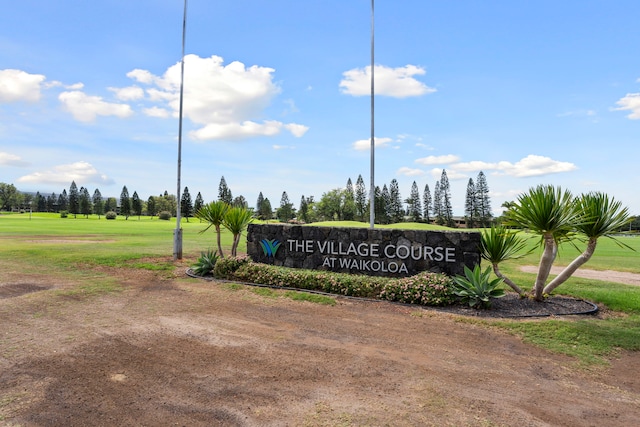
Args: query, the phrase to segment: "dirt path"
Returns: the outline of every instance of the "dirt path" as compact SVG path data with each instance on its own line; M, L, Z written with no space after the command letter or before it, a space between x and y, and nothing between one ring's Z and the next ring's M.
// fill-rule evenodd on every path
M573 276L590 279L609 281L632 285L640 286L640 274L607 270L601 270L579 269L571 275ZM521 271L529 273L537 273L539 267L535 266L522 266ZM560 273L563 269L563 267L555 266L551 268L551 274L556 275Z
M0 286L13 286L11 296L0 300L0 425L19 426L371 426L640 426L640 352L622 354L608 367L589 370L579 369L571 358L551 354L521 342L518 338L468 322L459 322L454 315L377 303L342 300L334 307L258 296L248 289L184 278L163 279L144 272L132 277L118 277L121 272L113 271L114 278L124 285L123 292L88 297L63 291L79 284L36 275L14 278L0 273ZM36 291L18 296L19 285L31 285Z

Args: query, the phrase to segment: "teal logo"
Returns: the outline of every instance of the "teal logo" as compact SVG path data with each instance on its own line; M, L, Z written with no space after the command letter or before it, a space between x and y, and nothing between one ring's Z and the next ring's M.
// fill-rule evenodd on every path
M269 240L265 239L263 239L263 240L259 242L263 250L264 255L270 257L275 257L276 253L279 248L281 244L281 242L276 239Z

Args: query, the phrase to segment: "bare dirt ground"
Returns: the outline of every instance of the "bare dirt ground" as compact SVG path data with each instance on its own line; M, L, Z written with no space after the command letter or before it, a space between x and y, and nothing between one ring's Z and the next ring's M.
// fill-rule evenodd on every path
M621 352L608 366L584 369L569 357L552 354L522 342L518 338L473 322L461 322L459 315L383 303L341 299L335 307L259 296L247 289L235 289L226 284L184 278L182 265L172 277L161 277L153 273L133 269L103 270L124 287L121 292L93 296L68 291L92 279L86 276L78 283L39 274L16 274L0 267L0 362L0 425L11 426L630 426L640 425L640 352Z

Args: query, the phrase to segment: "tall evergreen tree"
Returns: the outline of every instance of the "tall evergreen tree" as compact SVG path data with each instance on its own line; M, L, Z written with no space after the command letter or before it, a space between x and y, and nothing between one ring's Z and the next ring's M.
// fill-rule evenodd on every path
M101 192L96 188L94 191L92 198L93 204L93 209L94 213L98 215L98 219L100 219L100 216L104 214L104 202L102 198Z
M134 215L138 216L138 220L142 214L143 206L143 204L136 190L134 192L131 198L131 213Z
M204 205L204 201L202 196L200 192L199 191L194 201L194 205L193 208L194 214L200 210L203 206Z
M299 219L306 223L310 223L310 216L309 214L310 206L313 202L313 196L307 198L303 195L302 195L298 211L298 215Z
M57 206L58 200L57 195L53 191L51 195L47 197L47 211L50 212L57 212Z
M38 213L39 212L45 212L46 210L46 198L43 196L38 192L36 194L35 201L35 205Z
M432 211L432 198L429 186L430 185L426 184L423 193L423 218L426 223L430 223L431 218L430 215Z
M395 205L392 200L390 191L386 184L384 184L381 191L381 199L384 213L383 218L383 224L387 224L391 223L394 217L394 209Z
M151 216L151 217L155 216L157 212L156 205L156 199L154 196L150 196L147 201L147 215Z
M380 224L387 224L385 202L382 191L379 186L375 186L374 195L374 217L375 215L374 222Z
M454 227L455 225L453 218L453 210L452 206L449 181L445 170L444 168L441 175L440 184L440 188L442 199L443 210L442 214L443 214L444 223L449 227Z
M465 206L465 217L468 228L473 228L477 220L476 195L475 185L472 178L469 178L466 191Z
M492 219L491 207L489 194L489 190L484 172L480 171L477 177L475 189L476 191L476 207L478 214L478 221L480 226L485 227L490 226Z
M227 185L225 178L222 175L220 182L218 192L218 200L223 201L231 205L233 201L233 197L231 191Z
M193 206L192 199L188 187L185 187L181 197L180 207L182 216L189 222L189 217L193 216L194 207Z
M75 182L76 181L72 181L69 192L69 212L74 215L74 218L76 218L79 211L79 195L77 186Z
M258 217L263 220L267 221L273 218L273 210L270 202L268 198L265 198L260 206L259 215Z
M443 212L444 212L443 205L442 197L442 193L440 189L440 182L436 181L434 188L433 203L433 213L436 224L441 225L445 224Z
M356 182L354 198L355 204L355 210L356 218L360 221L364 221L367 216L368 207L367 200L367 196L366 187L363 179L361 175L359 175Z
M108 212L116 212L117 210L117 202L115 198L113 197L108 197L105 202L105 213Z
M281 197L280 206L277 210L276 217L282 222L287 222L295 217L295 210L292 203L290 201L288 195L286 191L284 191Z
M405 210L404 210L401 196L398 182L395 178L392 179L388 190L389 192L389 213L390 221L396 223L402 222L404 218Z
M422 221L422 206L421 199L417 183L413 181L410 193L410 197L406 201L408 208L408 214L412 221L417 222Z
M264 197L261 191L259 194L256 203L256 207L255 211L258 217L261 211L262 204L264 201Z
M345 189L343 193L342 214L342 219L348 221L353 221L356 217L356 212L355 195L354 188L352 183L351 178L349 178L346 185Z
M68 210L68 198L66 189L63 189L62 193L59 195L58 200L58 207L59 211L63 211Z
M87 218L92 212L92 202L91 197L88 191L85 187L81 187L79 194L79 213L83 214Z
M120 215L126 216L125 217L125 219L128 220L128 218L131 214L131 201L128 190L126 186L123 186L120 197Z

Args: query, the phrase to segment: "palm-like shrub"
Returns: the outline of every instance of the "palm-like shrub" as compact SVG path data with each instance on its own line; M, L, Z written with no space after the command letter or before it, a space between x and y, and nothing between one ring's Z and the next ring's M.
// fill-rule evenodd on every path
M478 264L472 270L465 266L464 269L465 276L457 276L453 278L453 291L460 299L461 303L468 303L470 307L481 308L490 308L492 298L499 298L504 296L504 290L496 288L503 282L501 278L490 279L491 273L491 267L489 267L483 272Z
M541 236L541 242L543 250L533 290L534 298L539 301L543 300L543 291L557 253L558 246L561 241L570 239L580 218L572 195L569 191L549 185L540 185L519 196L517 200L505 214L507 225L513 225L530 231Z
M211 251L213 250L209 249L205 252L201 252L201 256L197 259L196 263L192 267L193 273L199 276L205 276L213 273L213 271L219 258L216 251Z
M210 224L200 233L206 232L211 226L214 226L217 234L217 239L218 253L220 258L224 258L224 256L221 245L221 226L224 220L226 213L230 209L230 205L223 201L215 201L203 206L195 213L195 217Z
M231 256L236 257L238 244L239 245L241 234L253 220L252 213L251 211L244 207L231 207L226 212L221 224L233 234L233 241L232 245Z
M502 273L499 268L499 263L507 260L520 258L526 254L518 254L526 247L526 241L520 236L518 231L510 230L502 226L492 226L491 228L482 232L481 237L481 256L492 264L493 270L495 275L500 278L516 292L523 297L526 293L511 280Z

